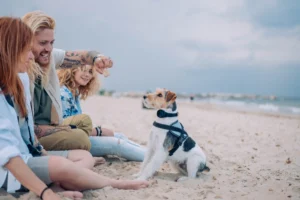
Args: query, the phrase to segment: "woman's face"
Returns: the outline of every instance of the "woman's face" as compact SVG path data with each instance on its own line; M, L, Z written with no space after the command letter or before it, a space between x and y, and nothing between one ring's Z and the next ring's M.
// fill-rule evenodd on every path
M32 60L34 60L34 56L31 49L31 45L29 48L27 48L21 56L21 60L19 61L18 68L18 73L22 73L27 72L28 67L29 67L31 59Z
M93 77L93 71L92 66L87 65L83 67L79 67L77 71L75 72L74 77L75 82L78 87L80 86L84 86L88 84L89 82Z

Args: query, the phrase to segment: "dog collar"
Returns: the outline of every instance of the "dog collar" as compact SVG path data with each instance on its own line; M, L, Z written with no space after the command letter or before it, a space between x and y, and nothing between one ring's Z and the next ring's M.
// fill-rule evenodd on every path
M173 117L177 117L178 115L178 113L168 113L163 110L161 110L161 109L157 111L157 117L162 118Z

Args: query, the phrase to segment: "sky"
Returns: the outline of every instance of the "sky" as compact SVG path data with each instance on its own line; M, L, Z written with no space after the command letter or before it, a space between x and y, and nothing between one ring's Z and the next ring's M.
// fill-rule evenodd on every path
M57 24L55 32L55 47L67 50L96 50L112 58L115 64L110 71L111 75L107 78L101 78L102 89L121 91L139 91L154 90L158 87L167 88L176 92L195 93L236 93L300 97L300 0L221 0L207 1L191 0L112 0L108 1L98 0L50 0L46 1L32 0L23 1L13 0L1 0L0 11L0 16L10 16L21 17L27 12L37 10L43 11L54 18Z

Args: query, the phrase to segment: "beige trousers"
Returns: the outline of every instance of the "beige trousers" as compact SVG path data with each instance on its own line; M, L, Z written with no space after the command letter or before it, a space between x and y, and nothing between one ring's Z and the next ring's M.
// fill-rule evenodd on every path
M74 125L78 128L74 129L70 129L68 128L64 130L54 133L48 136L43 137L39 139L40 142L46 150L52 151L55 150L66 150L81 149L85 150L90 151L91 145L89 138L89 136L92 131L92 123L91 119L88 115L82 114L78 115L77 115L66 118L63 122L62 125Z

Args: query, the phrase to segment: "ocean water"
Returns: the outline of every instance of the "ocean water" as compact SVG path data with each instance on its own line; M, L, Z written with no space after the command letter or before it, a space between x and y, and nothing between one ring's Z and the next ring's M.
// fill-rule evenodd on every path
M248 111L268 113L277 114L284 114L291 115L300 116L300 97L292 97L268 96L257 95L235 94L212 93L200 94L193 94L193 100L191 100L191 95L184 93L177 93L177 102L187 102L196 104L199 103L208 103L233 109L243 111ZM141 92L116 92L111 95L117 98L122 96L126 97L139 98L143 99L141 97L147 93L139 91Z
M268 96L264 97L260 96L235 95L213 95L207 96L199 95L193 98L195 99L192 101L188 98L180 98L181 101L187 101L195 103L209 103L239 110L244 111L251 111L278 114L282 114L295 115L300 116L300 97L282 97Z

